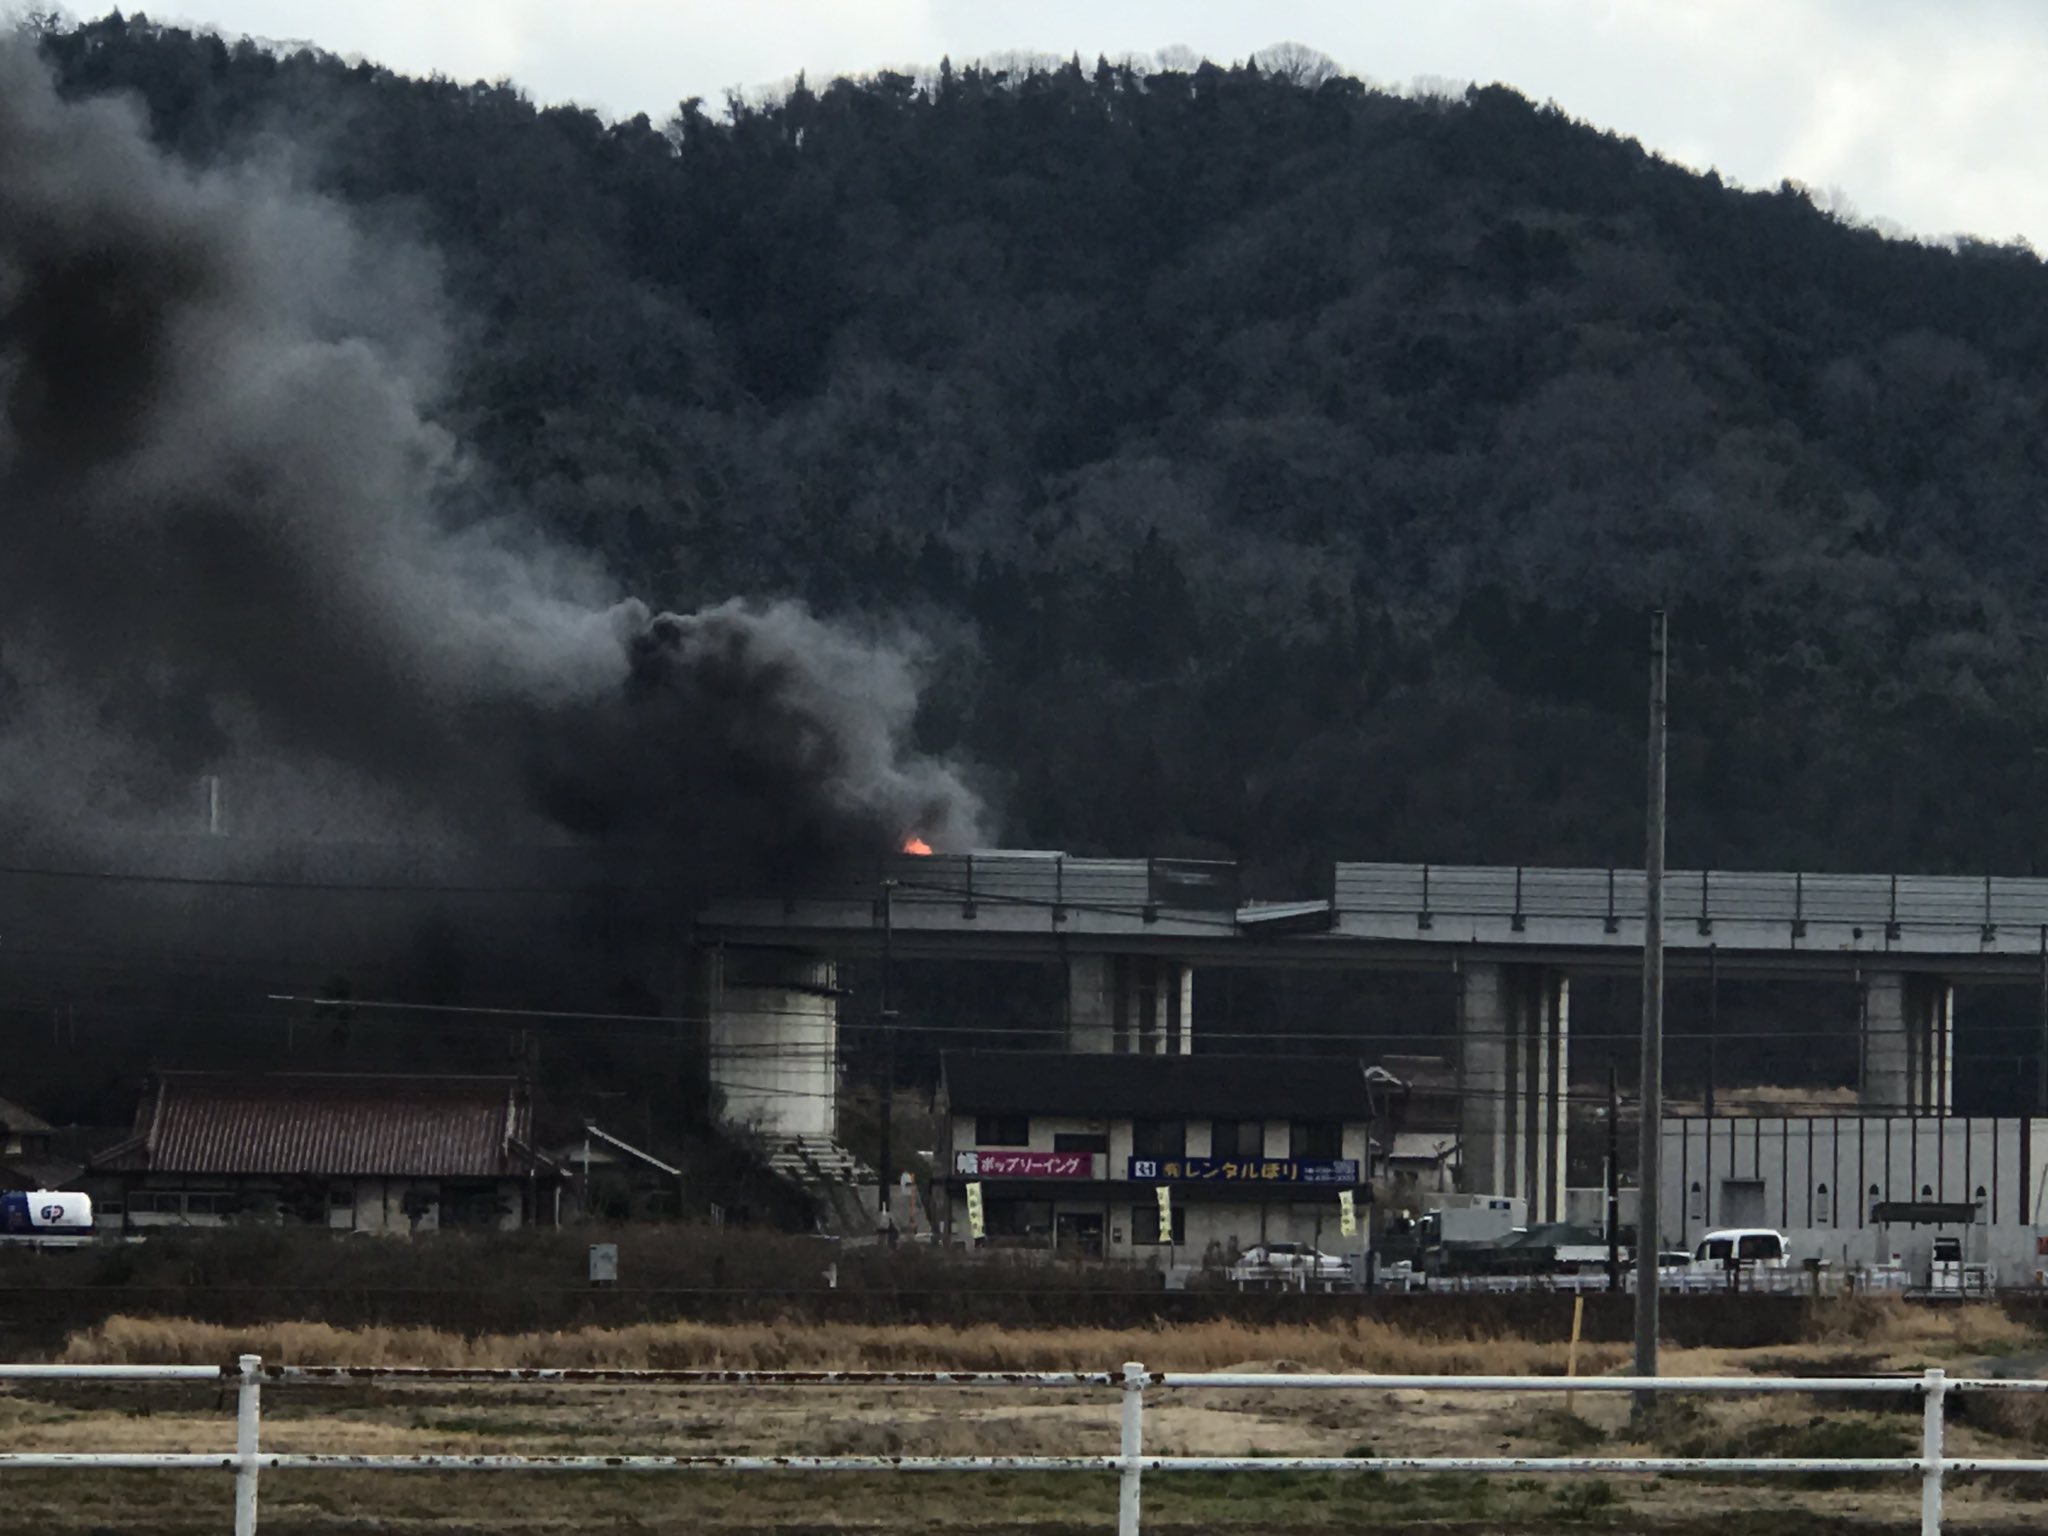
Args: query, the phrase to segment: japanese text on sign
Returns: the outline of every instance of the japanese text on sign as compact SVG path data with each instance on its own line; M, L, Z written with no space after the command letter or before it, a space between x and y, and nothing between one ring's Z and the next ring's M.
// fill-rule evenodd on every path
M1352 1159L1248 1159L1192 1157L1158 1159L1133 1157L1128 1162L1128 1179L1138 1182L1190 1182L1346 1185L1360 1182L1359 1162Z
M960 1152L955 1154L955 1173L972 1178L1044 1177L1049 1178L1089 1178L1093 1175L1092 1154L1084 1152L1068 1152L977 1150Z

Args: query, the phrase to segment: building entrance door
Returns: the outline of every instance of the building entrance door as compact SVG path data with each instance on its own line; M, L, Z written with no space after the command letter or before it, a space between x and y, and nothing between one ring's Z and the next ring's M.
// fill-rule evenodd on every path
M1725 1228L1762 1227L1765 1222L1765 1185L1760 1181L1730 1179L1722 1181L1719 1225Z
M1059 1212L1055 1219L1056 1248L1060 1253L1095 1258L1103 1256L1104 1218L1101 1213Z

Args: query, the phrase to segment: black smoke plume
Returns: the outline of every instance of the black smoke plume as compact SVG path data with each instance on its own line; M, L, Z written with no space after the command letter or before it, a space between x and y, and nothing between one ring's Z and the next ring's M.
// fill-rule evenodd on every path
M125 100L62 101L28 47L0 45L0 802L43 827L193 826L200 775L227 775L238 829L270 835L495 842L593 841L663 848L701 889L780 883L892 848L913 830L942 846L972 843L979 806L955 771L910 749L917 698L915 658L900 647L823 623L795 605L734 603L679 616L620 599L603 573L487 504L486 481L433 419L443 358L434 271L418 251L368 238L341 208L259 168L189 170L156 150Z

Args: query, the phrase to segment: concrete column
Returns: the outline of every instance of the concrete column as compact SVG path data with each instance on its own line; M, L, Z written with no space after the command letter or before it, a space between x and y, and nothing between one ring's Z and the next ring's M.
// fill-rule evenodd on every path
M1194 1027L1193 969L1191 965L1177 964L1173 967L1173 1011L1168 1020L1168 1044L1170 1053L1186 1055L1193 1054Z
M1921 1061L1921 1104L1928 1112L1945 1116L1953 1112L1953 988L1942 979L1925 977L1917 1015L1923 1020L1921 1036L1925 1043Z
M1128 1047L1117 1044L1117 1010L1118 990L1115 984L1113 957L1098 955L1073 956L1068 960L1069 984L1067 1023L1067 1049L1076 1052L1107 1053Z
M1569 1122L1569 981L1561 972L1541 972L1537 991L1538 1011L1531 1024L1540 1034L1545 1067L1540 1098L1532 1106L1532 1118L1540 1113L1542 1160L1538 1172L1543 1221L1563 1221L1566 1214L1567 1158ZM1536 1220L1537 1200L1531 1199L1531 1220Z
M1510 1024L1506 968L1494 963L1468 964L1462 968L1459 1023L1459 1095L1463 1177L1468 1192L1509 1193L1510 1178L1509 1148L1513 1141L1512 1114L1516 1100L1509 1083L1513 1059L1506 1045Z
M722 949L706 950L704 969L710 1083L719 1096L722 1118L772 1137L835 1137L838 1057L836 967L830 959L796 952Z
M1944 979L1918 973L1874 972L1865 974L1860 1085L1861 1104L1871 1109L1942 1115L1952 1112L1953 1078L1953 992Z
M1532 1221L1563 1220L1568 1118L1568 980L1548 968L1484 963L1463 966L1460 1027L1461 1133L1465 1185L1469 1191L1524 1197Z
M1069 958L1068 1049L1079 1052L1150 1054L1191 1054L1193 1035L1192 967L1180 961L1149 956L1110 956L1088 955Z

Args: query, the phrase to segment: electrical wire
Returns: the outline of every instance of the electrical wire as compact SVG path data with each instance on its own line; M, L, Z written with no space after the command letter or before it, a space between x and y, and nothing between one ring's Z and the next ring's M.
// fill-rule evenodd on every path
M359 1023L370 1013L426 1014L442 1018L488 1018L619 1024L646 1033L658 1027L664 1035L677 1027L703 1028L745 1020L782 1019L831 1024L840 1030L881 1028L879 1021L806 1007L766 1006L751 1001L733 1012L654 1013L435 1003L274 992L264 994L264 1001L331 1011ZM1196 1024L1196 1034L1205 1042L1368 1044L1382 1047L1398 1043L1454 1045L1464 1041L1527 1041L1529 1031L1443 1028L1392 1029L1374 1026L1338 1030L1228 1029ZM1854 1022L1823 1028L1753 1030L1672 1030L1666 1040L1764 1044L1782 1041L1860 1040L1872 1032ZM902 1032L1053 1039L1069 1037L1073 1026L984 1021L967 1024L897 1024ZM95 998L84 1003L92 1012L175 1018L191 1017L191 1009L144 1007ZM1633 1030L1595 1031L1566 1029L1562 1036L1567 1045L1629 1045L1638 1038ZM1969 1025L1967 1037L2020 1035L2032 1040L2040 1033L2037 1023ZM3 1003L0 1007L34 1010L49 1006L80 1005L77 998L51 996ZM276 1016L254 1011L227 1012L215 1007L208 1018L256 1021Z

